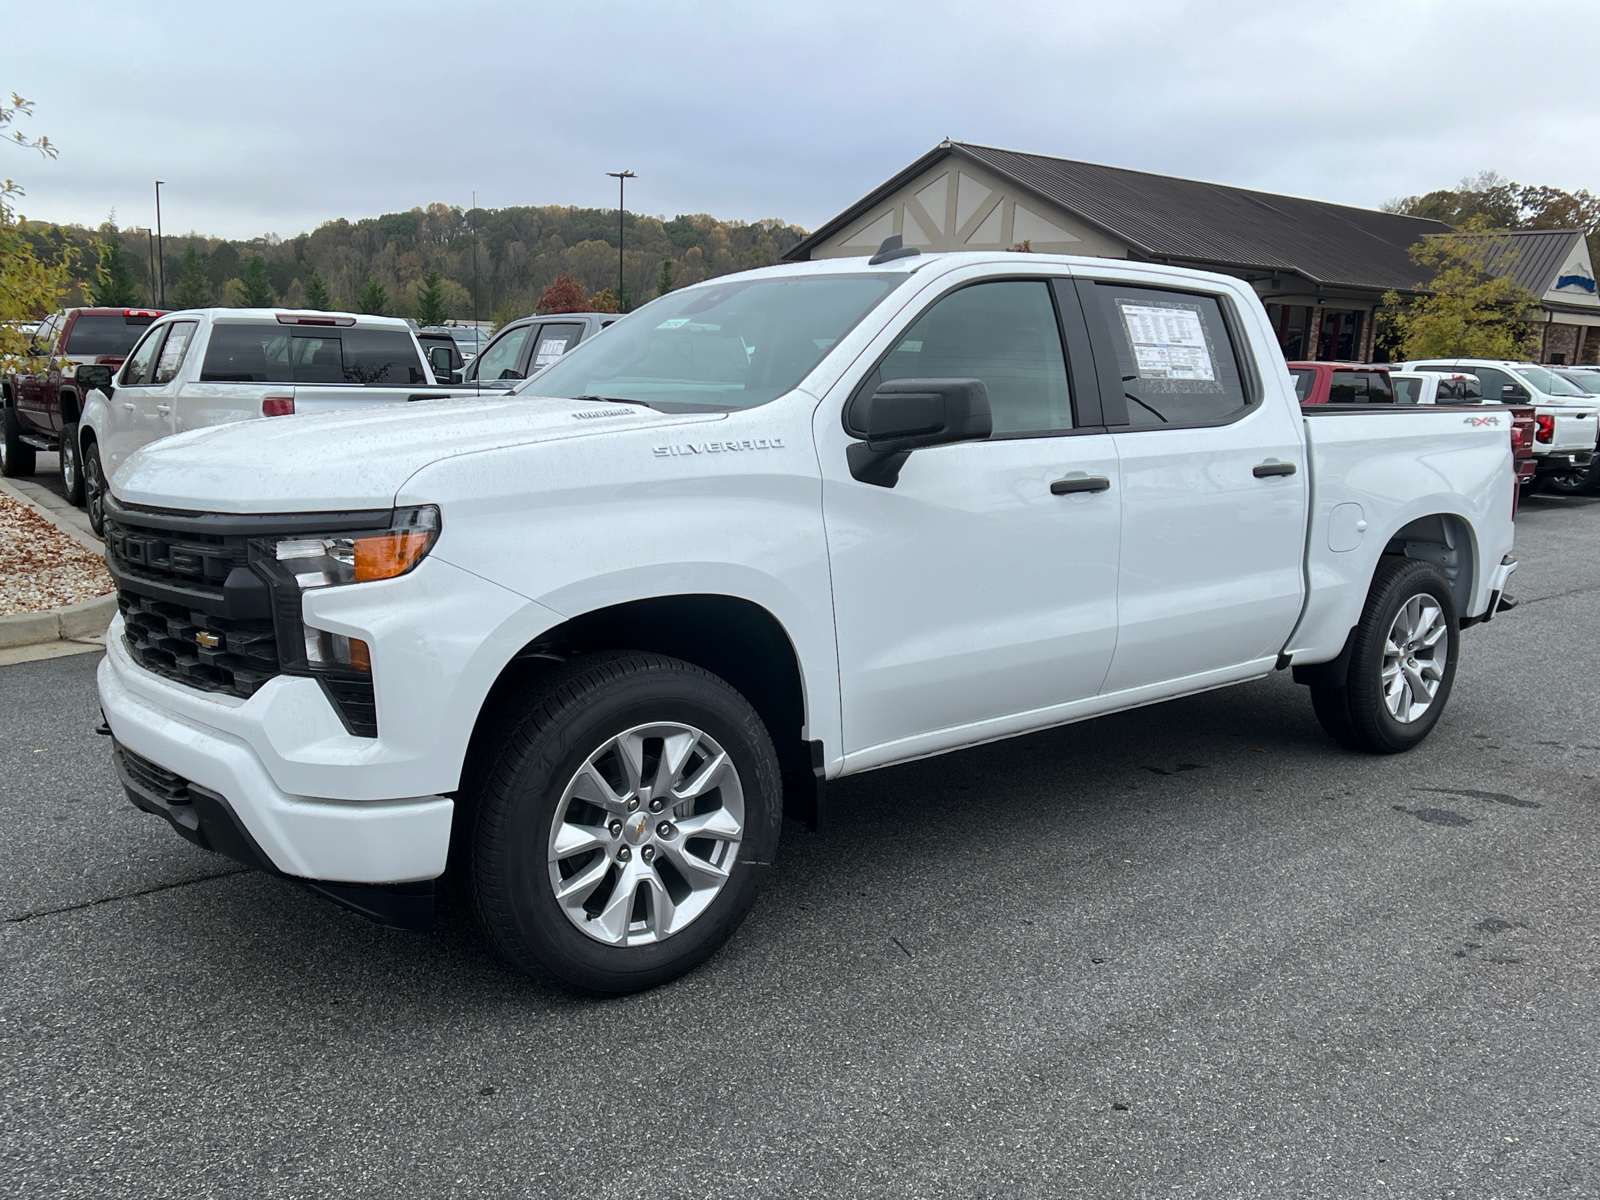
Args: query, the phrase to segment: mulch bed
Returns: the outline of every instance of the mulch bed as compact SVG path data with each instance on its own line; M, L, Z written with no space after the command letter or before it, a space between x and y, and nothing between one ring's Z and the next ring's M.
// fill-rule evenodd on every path
M38 515L32 509L9 496L0 494L0 615L42 611L104 595L114 590L114 585L100 557Z

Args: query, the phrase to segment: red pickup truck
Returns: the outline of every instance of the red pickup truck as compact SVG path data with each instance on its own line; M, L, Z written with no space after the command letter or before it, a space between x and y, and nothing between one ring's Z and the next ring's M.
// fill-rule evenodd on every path
M0 386L0 475L23 478L34 473L37 451L60 451L63 479L70 502L83 503L83 476L77 460L75 431L82 409L84 388L79 385L75 370L84 365L120 366L142 333L164 310L80 307L62 310L45 319L32 340L28 358L7 368Z

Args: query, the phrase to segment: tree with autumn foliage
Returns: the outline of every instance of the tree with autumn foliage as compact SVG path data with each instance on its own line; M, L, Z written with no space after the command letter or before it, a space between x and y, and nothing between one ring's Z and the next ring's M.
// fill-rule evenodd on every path
M1408 300L1393 290L1385 295L1380 317L1392 332L1401 360L1440 357L1522 359L1534 349L1532 315L1537 309L1537 298L1509 276L1514 252L1502 253L1491 273L1488 261L1500 235L1488 216L1481 214L1466 219L1458 231L1428 237L1409 251L1412 260L1432 277L1416 285L1416 295Z
M8 177L0 181L0 363L25 356L29 348L20 323L32 322L55 310L71 285L71 270L78 253L72 246L64 246L53 262L38 257L26 233L26 220L15 213L10 202L24 190ZM37 151L47 158L55 158L57 149L44 137L29 139L15 130L0 135L6 143ZM31 116L32 103L13 93L10 106L0 103L0 130L20 116Z
M536 307L536 312L542 315L591 311L590 303L581 284L570 274L562 273L544 290Z

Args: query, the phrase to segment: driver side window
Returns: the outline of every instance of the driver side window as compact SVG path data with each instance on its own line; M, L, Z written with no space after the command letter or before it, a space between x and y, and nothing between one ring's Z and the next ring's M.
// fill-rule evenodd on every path
M158 349L167 332L168 326L158 326L151 329L133 350L118 377L118 387L144 386L152 383L153 369Z
M1073 428L1071 396L1060 332L1048 282L1041 280L1003 280L967 286L944 297L916 321L880 364L880 380L978 378L987 386L995 436L1051 433Z
M530 334L536 326L531 325L510 331L491 345L478 359L476 377L481 383L504 380L519 380L524 377L516 369L523 348Z

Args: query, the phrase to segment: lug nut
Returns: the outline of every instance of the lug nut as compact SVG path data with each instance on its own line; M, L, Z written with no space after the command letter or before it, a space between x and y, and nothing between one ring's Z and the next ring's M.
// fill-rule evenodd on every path
M647 862L652 861L655 855L655 847L648 845L642 849L641 853L643 860Z
M661 799L657 798L651 800L649 804L650 811L654 813L659 813L664 808L664 803Z
M614 837L620 836L622 831L622 821L613 819L608 826L610 834Z
M657 835L663 838L668 838L672 836L675 831L673 826L670 822L662 821L657 825Z
M624 845L617 851L617 856L620 861L626 862L630 860L632 856L631 850L628 846Z
M631 812L636 810L640 806L640 802L637 797L630 797L626 803L627 810Z

